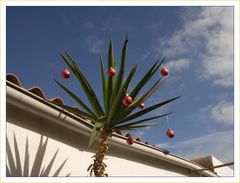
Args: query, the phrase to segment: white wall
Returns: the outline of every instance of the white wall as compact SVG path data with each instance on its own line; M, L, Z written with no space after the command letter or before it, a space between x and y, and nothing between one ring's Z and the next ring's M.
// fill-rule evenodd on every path
M64 114L63 112L59 112L43 103L9 87L7 89L7 135L12 151L14 148L13 138L14 132L19 146L20 158L23 163L24 158L26 138L28 138L29 144L30 162L30 166L32 166L41 136L42 135L49 138L48 142L46 155L43 164L47 165L59 147L59 151L55 163L50 174L51 175L67 157L68 159L63 169L60 174L60 176L64 176L71 172L71 176L88 176L87 167L94 161L90 157L94 155L96 143L89 148L88 143L90 132L91 131L89 127L83 126L83 123ZM200 176L196 172L190 171L188 167L201 169L201 166L199 166L186 160L169 155L165 155L159 151L145 147L139 144L135 143L131 146L127 145L124 139L113 137L116 139L110 141L111 144L107 158L105 162L108 166L106 170L110 176ZM214 176L214 174L208 171L208 175Z
M233 171L230 167L226 166L225 167L215 168L214 171L220 176L233 176ZM214 157L212 156L213 167L214 166L220 165L225 164Z
M66 163L59 176L65 176L71 172L71 176L89 176L89 172L87 172L88 166L92 163L93 159L91 158L94 154L93 152L89 152L85 150L81 150L81 147L77 148L66 144L56 140L52 138L48 138L47 150L44 157L44 161L43 165L47 166L51 159L54 155L57 149L59 149L55 162L50 173L51 176L66 158L68 158ZM110 176L184 176L180 173L176 173L171 170L164 170L157 167L152 167L151 165L147 165L137 162L117 157L111 154L111 147L109 155L105 161L108 166L106 170ZM12 151L14 154L14 134L15 134L20 154L20 158L23 166L25 151L26 138L28 138L30 159L30 168L31 170L34 161L38 146L40 142L41 135L35 132L21 127L11 123L7 123L7 135L10 145ZM129 156L126 154L122 154L122 156ZM44 141L46 140L46 136L43 137ZM169 166L165 164L166 168ZM160 160L159 163L163 163ZM174 166L172 168L174 171ZM116 149L113 150L116 151Z

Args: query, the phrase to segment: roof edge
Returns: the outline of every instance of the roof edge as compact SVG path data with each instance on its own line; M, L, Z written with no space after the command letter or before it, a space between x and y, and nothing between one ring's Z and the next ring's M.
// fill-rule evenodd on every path
M60 108L48 102L42 98L31 93L27 90L8 81L7 82L7 96L8 98L7 103L12 103L17 102L17 106L20 107L27 108L38 115L45 114L45 118L46 117L50 118L60 125L63 125L71 130L81 129L81 133L88 135L91 133L91 129L94 126L87 120L74 115L66 111L64 111ZM148 145L141 142L135 141L135 145L131 148L137 152L147 154L150 156L161 159L186 168L193 171L195 171L204 168L198 164L194 162L172 154L165 154L163 150ZM110 141L115 144L122 147L126 147L125 140L124 141L121 139L126 139L126 137L117 134L113 134L113 138ZM60 124L56 117L59 116L59 112L65 115L66 121L68 123ZM207 170L200 173L206 176L218 176L210 171ZM79 123L79 119L81 122L83 123Z

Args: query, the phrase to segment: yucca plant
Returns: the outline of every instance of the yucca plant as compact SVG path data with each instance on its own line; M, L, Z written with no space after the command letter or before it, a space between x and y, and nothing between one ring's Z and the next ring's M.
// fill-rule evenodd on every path
M165 79L163 78L168 74L165 71L161 76L159 71L165 60L158 60L146 73L133 89L128 94L129 87L137 68L136 64L132 69L124 81L124 78L127 52L128 41L127 37L122 48L121 62L120 67L117 71L112 42L110 39L108 54L108 69L106 74L102 57L100 57L100 65L102 89L103 104L102 105L97 97L95 92L87 79L74 60L67 51L60 53L60 56L78 80L88 100L91 107L84 103L81 98L77 97L72 91L56 80L54 81L81 106L81 110L74 107L56 103L58 106L78 116L84 116L90 119L94 124L89 142L90 146L97 138L98 142L95 153L93 164L87 169L91 171L90 176L93 172L96 177L108 176L105 170L106 165L103 161L105 156L108 151L109 145L108 139L114 131L121 130L134 130L140 128L152 126L160 123L145 124L145 122L157 119L170 114L168 113L143 119L135 120L140 117L141 117L150 112L173 101L180 97L175 97L155 104L143 109L143 104L161 85ZM160 75L158 79L145 93L140 94L141 90L156 73ZM65 70L66 78L62 72L62 76L66 79L69 78L69 72ZM142 110L133 113L138 106Z

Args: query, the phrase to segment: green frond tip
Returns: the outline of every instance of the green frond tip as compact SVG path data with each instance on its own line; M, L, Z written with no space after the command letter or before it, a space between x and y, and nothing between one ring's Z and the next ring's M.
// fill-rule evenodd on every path
M135 130L139 128L143 128L155 126L160 124L158 123L150 123L152 124L148 124L136 125L129 125L116 127L113 129L118 130Z
M108 58L108 68L115 66L114 65L114 53L112 40L111 39L109 43Z
M54 80L67 94L74 100L85 110L86 110L86 111L91 117L91 119L95 119L96 117L96 116L92 110L78 97L71 91L66 87L62 84L56 80L54 78ZM56 105L58 105L57 103ZM60 107L62 107L61 105Z
M125 121L117 123L117 126L115 127L119 127L119 124L121 127L129 125L134 125L146 122L147 121L149 121L155 119L161 118L169 115L173 113L171 112L164 114L148 118L143 119L133 122ZM124 124L126 125L121 125ZM127 123L129 124L126 124Z
M127 117L123 120L121 121L123 122L132 120L145 114L149 113L149 112L154 110L171 102L181 97L182 96L177 96L179 97L176 97L166 100L162 102L160 102L147 108L142 110L142 111L137 112Z
M110 100L110 105L109 103L110 107L111 107L122 85L124 77L124 75L126 64L127 47L128 46L127 43L128 42L126 39L123 47L122 50L121 63L120 68L118 72L116 81L113 88L113 92L112 92Z
M131 81L132 80L137 68L137 65L135 65L130 72L126 80L120 89L116 97L115 98L113 103L110 109L111 109L108 116L108 123L109 125L112 121L117 112L119 112L119 110L122 105L122 98L126 95L126 91L127 91Z
M102 127L103 127L103 123L97 123L99 122L95 123L94 128L93 128L89 141L89 142L88 146L89 144L89 148L92 144L97 138Z
M106 113L108 108L107 99L107 95L106 91L107 89L107 85L105 75L104 68L103 59L101 55L100 59L101 67L101 72L102 86L102 95L105 109Z
M90 104L97 116L100 116L104 114L104 112L101 106L95 93L90 84L83 73L79 68L78 66L71 56L65 51L66 56L62 54L60 54L64 61L68 66L78 80L88 100Z

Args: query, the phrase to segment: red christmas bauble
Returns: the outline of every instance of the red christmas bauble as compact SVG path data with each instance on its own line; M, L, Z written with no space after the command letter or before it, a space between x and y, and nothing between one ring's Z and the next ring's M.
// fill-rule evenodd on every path
M132 145L134 141L132 137L128 137L127 141L126 139L128 145Z
M164 66L161 70L161 75L163 76L167 76L169 74L169 70L165 67Z
M144 107L144 103L141 103L138 107L139 109L143 109Z
M70 78L70 73L68 69L66 69L62 71L61 74L61 75L63 79L67 79Z
M110 67L107 71L107 73L108 77L112 77L116 74L116 70L112 67Z
M166 133L166 134L168 137L169 138L173 138L175 136L175 132L170 128L169 128Z
M125 106L129 106L132 102L132 100L131 96L127 95L123 98L122 102Z

